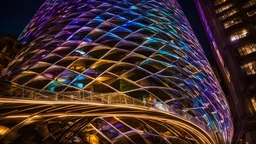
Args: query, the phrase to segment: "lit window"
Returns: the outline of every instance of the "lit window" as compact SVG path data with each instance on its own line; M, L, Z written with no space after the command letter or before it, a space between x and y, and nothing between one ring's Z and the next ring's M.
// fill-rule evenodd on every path
M247 12L247 15L250 17L256 14L256 10L251 10L253 11Z
M232 7L233 6L235 5L232 3L229 4L225 5L217 9L216 12L217 14L222 12Z
M253 62L249 62L241 66L241 68L245 71L247 75L252 75L256 74L256 61L251 61Z
M221 4L227 1L225 0L216 0L214 4L216 6Z
M232 41L234 41L247 36L248 34L248 33L247 29L244 29L240 30L231 34L230 39Z
M252 99L251 97L251 101L254 109L256 112L256 98L254 97Z
M233 10L230 10L222 15L222 16L219 17L220 20L223 20L237 13L239 11L235 8L231 9Z
M237 17L224 23L224 28L228 28L241 22L242 22L242 19L239 17Z
M256 5L256 0L251 0L249 1L242 6L244 8L248 8L252 6Z
M247 55L251 53L256 52L256 43L252 43L254 44L248 44L242 47L238 48L238 51L241 57L242 56Z

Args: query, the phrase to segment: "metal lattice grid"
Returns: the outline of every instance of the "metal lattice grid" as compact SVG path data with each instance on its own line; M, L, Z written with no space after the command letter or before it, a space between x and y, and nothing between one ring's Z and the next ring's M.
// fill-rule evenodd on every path
M22 53L10 66L6 73L11 79L13 83L41 90L48 90L54 92L67 92L81 90L91 93L110 93L114 92L121 93L140 100L170 105L178 108L190 114L207 125L217 133L217 135L222 134L224 141L230 141L233 132L233 128L230 116L229 108L219 84L213 73L201 47L196 38L186 18L175 0L163 0L160 2L153 0L132 0L128 1L110 0L76 0L67 1L64 0L53 3L45 2L33 18L20 37L21 41L29 45L28 49Z

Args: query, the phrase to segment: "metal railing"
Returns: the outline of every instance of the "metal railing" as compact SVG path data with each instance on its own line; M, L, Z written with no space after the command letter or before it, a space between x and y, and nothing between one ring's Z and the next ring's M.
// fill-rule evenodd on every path
M198 126L208 133L213 138L214 131L209 129L206 125L191 115L181 110L168 105L164 104L160 102L146 102L126 95L121 93L109 93L105 94L93 93L89 93L84 91L64 92L56 93L58 92L53 92L45 90L39 90L27 87L14 84L12 84L4 82L0 82L0 98L19 99L33 100L54 101L79 101L106 104L114 104L129 105L138 106L159 111L163 111L177 116L189 121Z

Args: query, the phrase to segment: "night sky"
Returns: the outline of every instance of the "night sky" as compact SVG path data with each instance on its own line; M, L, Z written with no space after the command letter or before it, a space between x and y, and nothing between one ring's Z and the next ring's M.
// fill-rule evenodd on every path
M0 34L5 34L5 35L9 34L13 36L18 37L19 35L29 22L40 6L45 1L43 0L2 0L0 6L0 20L1 18L0 27ZM196 8L193 2L193 0L178 0L185 14L190 22L195 33L199 40L199 41L204 49L207 56L210 61L213 59L209 48L210 47L204 31L199 17L197 13Z
M33 16L42 4L45 1L43 0L1 0L0 9L0 20L1 18L0 27L0 33L5 34L9 34L13 36L18 37L19 35L29 22Z

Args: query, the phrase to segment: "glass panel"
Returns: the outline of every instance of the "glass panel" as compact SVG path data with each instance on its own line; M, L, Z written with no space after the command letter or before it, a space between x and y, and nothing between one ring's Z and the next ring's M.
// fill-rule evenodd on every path
M43 75L49 78L53 79L57 76L62 72L64 71L64 68L63 68L56 66L52 66L44 72Z
M71 85L81 89L85 87L90 81L91 83L91 79L88 78L82 75L80 75L76 77L71 84Z
M76 78L78 74L74 72L66 70L66 71L63 72L57 79L57 81L65 84L69 84L70 82L74 80L75 76Z
M86 59L81 59L77 61L69 67L69 69L82 73L83 72L92 65L95 61L94 60Z
M217 9L216 12L217 14L222 12L230 8L231 7L233 7L235 5L232 3L225 5Z
M251 0L249 1L242 6L242 8L248 8L252 6L256 5L256 0Z
M113 63L106 61L103 60L99 61L93 65L92 64L91 68L87 69L84 73L85 74L92 77L96 77L112 66L114 63Z
M247 12L247 15L250 17L255 15L256 14L256 10L252 10L252 11Z
M125 134L127 132L131 131L131 129L122 123L120 122L116 119L112 117L108 117L110 118L104 118L104 119L114 126L114 127L120 131Z
M219 18L221 21L237 13L238 11L238 9L234 8L231 10L230 10L219 17Z
M225 0L216 0L214 3L215 6L219 5L227 1Z
M59 92L65 89L67 87L65 86L64 86L59 83L53 81L53 82L50 83L46 88L46 90L49 90L53 92Z
M120 64L116 66L110 70L110 72L120 76L121 75L130 70L134 67L134 66L126 64Z
M36 76L38 75L36 73L26 72L22 72L19 76L14 79L14 82L19 84L22 85L24 84L35 77Z
M233 19L228 21L224 23L224 28L228 28L241 22L242 22L242 19L239 17L235 17L237 18L233 18Z
M244 28L244 29L238 31L231 34L230 39L232 41L234 41L247 36L249 34L248 30Z
M111 140L113 140L120 135L123 135L121 134L111 126L104 121L100 119L98 119L92 123L94 127L95 127L99 130L107 137Z
M239 48L238 47L238 51L241 57L242 56L247 55L256 51L256 43L252 43L254 44L248 44Z
M123 80L118 80L114 82L110 85L117 90L122 91L128 91L129 90L136 89L139 87L127 81Z
M139 68L136 68L134 69L126 74L125 73L124 77L129 79L133 81L136 81L146 77L150 75L150 74L146 72Z
M256 74L256 61L251 61L253 62L249 62L241 66L241 68L245 71L247 75L252 75Z
M51 80L50 80L45 77L41 76L38 76L32 80L27 84L26 85L26 86L38 89L41 89L47 85Z

